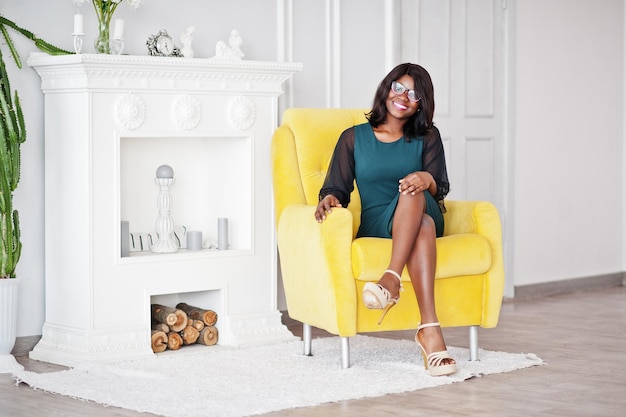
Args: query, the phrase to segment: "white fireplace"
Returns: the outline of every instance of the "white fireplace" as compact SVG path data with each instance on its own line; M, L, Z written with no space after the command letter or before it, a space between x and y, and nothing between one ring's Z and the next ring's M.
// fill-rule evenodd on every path
M273 216L269 144L278 119L278 100L284 82L301 69L301 64L236 60L196 59L83 54L60 56L33 53L27 62L40 74L45 100L45 183L46 315L41 339L29 356L34 359L70 366L85 360L153 355L150 342L150 303L173 305L183 302L218 313L219 344L241 346L291 340L295 337L281 323L281 314L277 309L277 263ZM201 230L206 248L199 251L180 250L165 254L134 250L122 257L121 221L127 221L132 236L153 236L158 213L156 169L164 163L173 167L175 182L171 187L171 214L176 230ZM228 250L216 250L218 218L228 218Z

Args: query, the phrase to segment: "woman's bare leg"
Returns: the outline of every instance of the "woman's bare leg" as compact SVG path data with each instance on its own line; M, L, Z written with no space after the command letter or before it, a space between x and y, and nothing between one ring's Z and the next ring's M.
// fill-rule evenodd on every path
M434 282L436 263L436 229L433 219L425 213L425 198L422 192L415 195L400 195L394 218L392 233L392 253L389 268L401 274L406 264L418 303L422 323L433 323L438 321L435 308L434 293ZM446 350L445 341L440 327L429 327L421 330L418 335L419 341L428 353ZM399 293L399 284L396 278L386 273L378 283L388 289L395 298ZM443 364L453 363L453 359L446 359Z
M434 293L434 281L436 265L436 228L433 220L429 215L424 215L421 227L407 266L420 311L421 323L425 324L438 322L435 306ZM441 327L428 327L422 329L417 335L419 342L428 353L437 352L446 350L446 346L442 332ZM441 363L444 365L454 363L454 359L446 359Z
M420 231L416 239L409 259L407 263L407 267L416 296L420 311L421 323L428 323L437 322L434 297L434 282L436 263L436 230L434 222L431 217L425 214L422 219Z
M392 251L391 258L388 269L389 269L401 274L412 253L421 227L422 219L425 214L425 199L424 194L420 193L415 195L405 195L401 194L394 215L394 219L392 227ZM396 278L387 272L377 283L389 290L392 296L395 297L399 296L400 284Z

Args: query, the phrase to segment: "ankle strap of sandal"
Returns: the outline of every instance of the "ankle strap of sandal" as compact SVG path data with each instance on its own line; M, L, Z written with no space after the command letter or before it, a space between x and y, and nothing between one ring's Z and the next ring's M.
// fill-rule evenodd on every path
M401 275L394 271L390 269L388 269L383 272L385 273L389 273L393 275L397 278L400 283L400 288L402 292L404 289L402 284Z
M401 275L394 271L390 269L388 269L383 272L385 273L389 273L393 275L400 281L401 281Z
M417 331L418 331L424 328L431 327L436 327L440 326L440 324L439 322L436 322L432 323L428 323L422 324L418 323Z

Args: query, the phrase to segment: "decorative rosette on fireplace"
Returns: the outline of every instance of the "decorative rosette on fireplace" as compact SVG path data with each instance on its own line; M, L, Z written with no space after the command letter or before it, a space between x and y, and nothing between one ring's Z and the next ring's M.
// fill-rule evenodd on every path
M231 101L228 112L229 120L232 126L239 131L243 131L251 128L254 124L256 116L256 108L254 102L249 98L245 96L238 96Z
M202 118L202 107L198 99L190 95L184 95L179 97L174 102L172 109L172 118L175 125L179 128L185 130L191 130L197 127Z
M134 130L142 126L144 122L146 114L146 108L144 100L139 96L133 93L126 93L118 98L115 104L114 111L116 123L121 128L125 130Z

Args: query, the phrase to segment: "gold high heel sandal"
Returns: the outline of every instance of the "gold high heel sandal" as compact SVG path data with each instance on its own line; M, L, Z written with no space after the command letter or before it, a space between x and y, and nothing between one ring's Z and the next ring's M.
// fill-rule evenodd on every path
M415 337L415 339L421 351L423 357L425 370L426 368L432 376L440 376L452 374L456 372L456 363L442 364L444 360L449 359L454 360L447 350L437 352L433 352L427 355L425 350L419 341L418 334L421 329L428 327L436 327L441 325L437 321L436 323L418 324L417 331Z
M397 304L399 297L394 298L387 289L378 284L367 282L364 286L362 295L364 303L368 309L384 309L378 322L379 326L390 308ZM388 269L383 272L389 273L395 276L400 283L400 291L403 291L401 277L397 272Z

